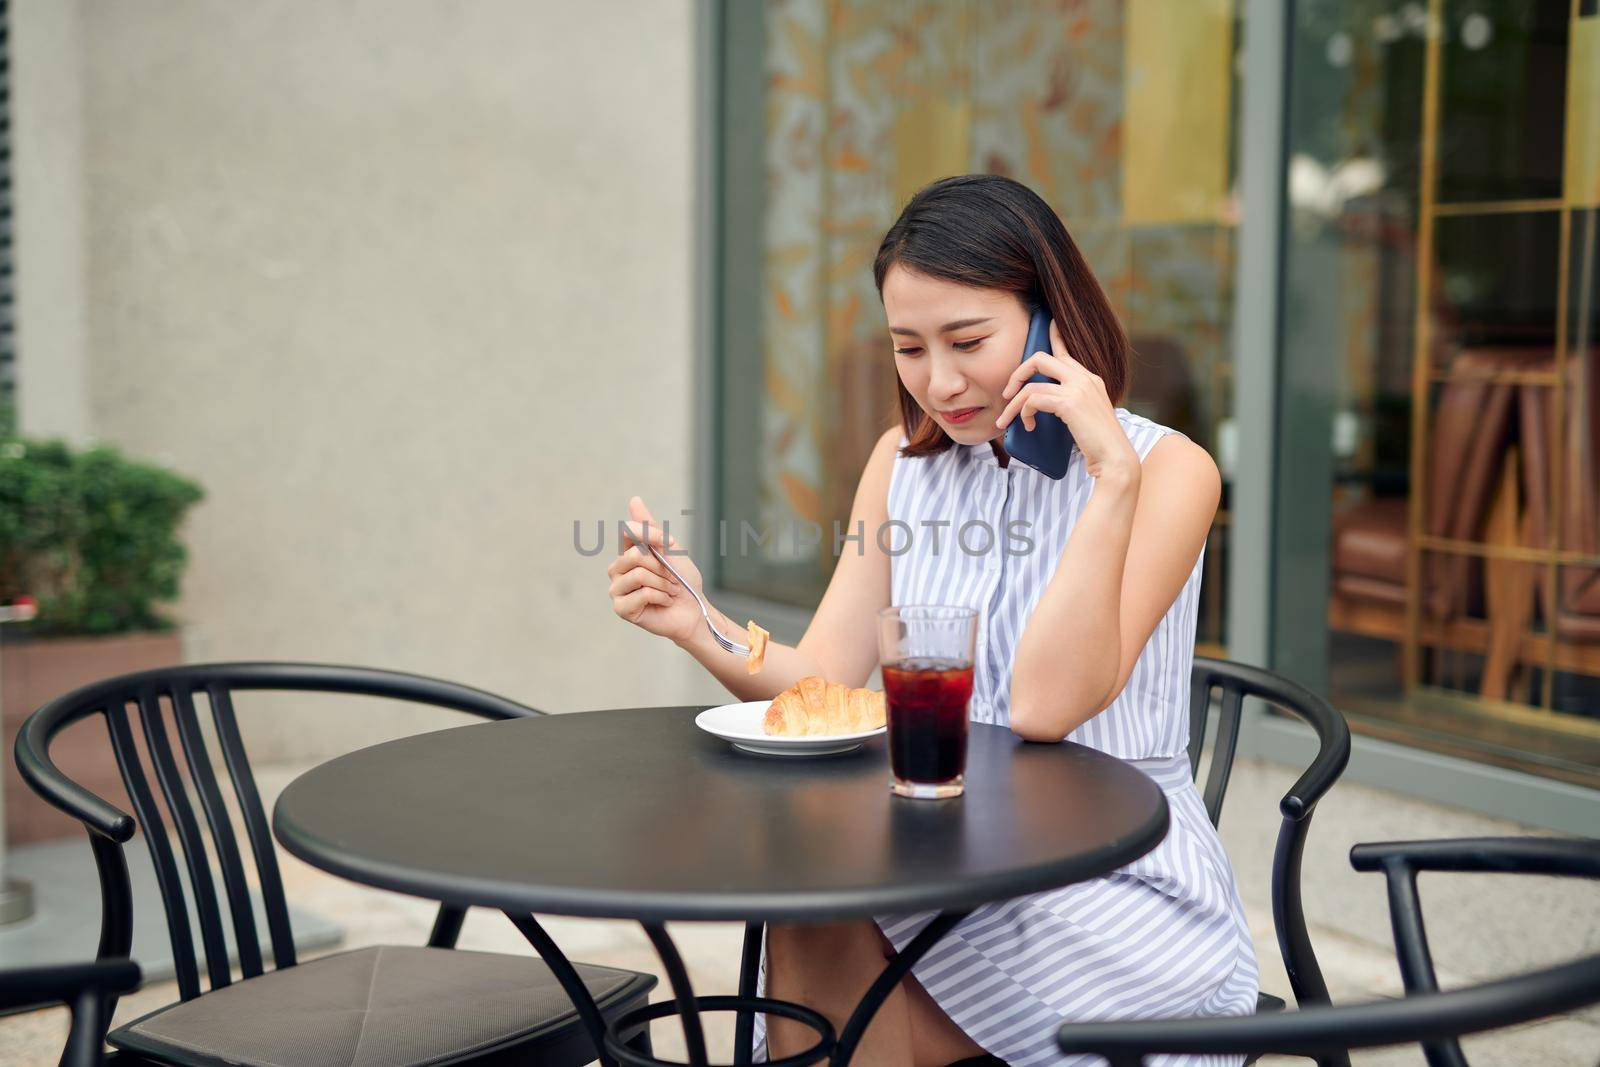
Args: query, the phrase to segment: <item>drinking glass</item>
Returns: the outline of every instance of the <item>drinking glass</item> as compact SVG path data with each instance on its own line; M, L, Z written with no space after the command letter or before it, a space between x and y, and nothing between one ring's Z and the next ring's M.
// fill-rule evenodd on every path
M883 609L879 614L879 636L882 673L886 696L892 791L899 796L921 799L939 799L958 796L963 792L968 728L968 707L972 690L977 614L972 608L942 605L909 605Z

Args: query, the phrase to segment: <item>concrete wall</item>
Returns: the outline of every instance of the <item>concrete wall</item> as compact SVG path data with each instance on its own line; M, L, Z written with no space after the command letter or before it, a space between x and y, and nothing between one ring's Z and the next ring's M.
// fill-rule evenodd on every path
M84 162L84 45L79 5L45 0L24 0L10 5L11 118L14 256L18 267L15 296L17 349L17 400L21 431L82 440L89 435L86 209Z
M88 409L92 434L195 476L209 493L185 531L193 558L181 604L193 659L294 658L387 666L462 680L552 710L716 698L720 692L683 653L616 620L608 606L603 558L581 558L572 547L572 521L619 517L636 491L669 516L691 505L696 29L693 0L617 5L517 0L348 0L332 4L168 1L157 4L77 3L81 116L81 140ZM254 758L315 757L444 719L430 713L369 718L343 704L279 702L248 719ZM18 101L37 103L60 77L61 64L18 61ZM24 336L20 365L24 382L54 356Z

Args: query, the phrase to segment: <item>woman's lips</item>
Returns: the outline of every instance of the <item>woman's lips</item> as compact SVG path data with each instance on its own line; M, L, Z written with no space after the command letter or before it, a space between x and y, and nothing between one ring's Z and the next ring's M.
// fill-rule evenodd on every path
M970 407L951 411L941 412L941 416L948 422L955 424L962 424L967 422L984 409L980 407Z

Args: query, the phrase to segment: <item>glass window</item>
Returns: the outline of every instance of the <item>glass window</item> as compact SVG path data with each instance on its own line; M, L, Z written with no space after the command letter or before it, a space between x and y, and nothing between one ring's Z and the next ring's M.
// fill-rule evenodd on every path
M1329 542L1328 678L1335 701L1367 733L1588 785L1600 785L1600 566L1595 325L1595 207L1600 201L1600 24L1592 5L1562 0L1308 0L1296 7L1290 110L1286 379L1302 381L1331 366L1332 521Z
M717 509L726 537L716 576L721 587L802 606L815 605L834 567L834 524L844 534L856 482L874 440L894 422L895 373L871 266L877 244L905 201L929 180L950 174L985 171L1014 177L1037 191L1060 213L1123 318L1135 351L1132 389L1124 405L1189 435L1216 455L1227 476L1238 436L1230 426L1238 30L1233 0L1203 0L1165 5L1093 0L1065 5L1037 0L784 0L770 4L724 4L723 223ZM1200 622L1202 648L1221 652L1228 518L1226 495L1208 550Z

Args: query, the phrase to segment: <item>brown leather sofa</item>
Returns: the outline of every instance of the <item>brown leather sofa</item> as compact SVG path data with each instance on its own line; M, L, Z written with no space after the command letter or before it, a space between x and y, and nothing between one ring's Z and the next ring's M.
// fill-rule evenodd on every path
M1512 429L1513 385L1480 377L1508 367L1514 359L1500 352L1476 350L1459 353L1451 366L1458 375L1443 383L1431 424L1428 489L1422 529L1433 537L1480 541ZM1331 626L1397 641L1403 636L1407 588L1408 498L1373 498L1334 516ZM1478 612L1482 605L1482 563L1469 556L1431 552L1424 555L1423 609L1431 620L1446 620Z
M1492 375L1509 371L1548 373L1552 368L1550 348L1486 347L1461 351L1451 362L1453 376L1442 385L1431 424L1424 531L1429 536L1479 543L1543 546L1554 473L1550 450L1554 397L1549 385L1492 380ZM1545 602L1544 565L1438 552L1423 553L1422 627L1425 644L1482 654L1487 658L1479 690L1486 696L1504 698L1517 663L1546 663L1551 651L1546 636L1530 632L1535 606ZM1330 628L1399 642L1405 638L1407 499L1381 497L1354 506L1334 518ZM1561 516L1562 549L1600 555L1600 415L1592 354L1587 375L1576 357L1568 360L1567 410L1574 413L1564 439L1566 506ZM1561 669L1600 674L1600 569L1571 566L1561 568L1556 612L1541 611L1555 623L1555 662Z

